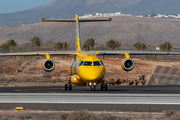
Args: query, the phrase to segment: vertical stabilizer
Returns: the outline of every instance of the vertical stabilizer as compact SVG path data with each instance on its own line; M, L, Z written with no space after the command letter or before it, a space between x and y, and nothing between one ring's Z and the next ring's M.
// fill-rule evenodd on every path
M80 42L81 44L80 39L80 26L79 21L79 17L76 13L76 51L81 51L81 45Z

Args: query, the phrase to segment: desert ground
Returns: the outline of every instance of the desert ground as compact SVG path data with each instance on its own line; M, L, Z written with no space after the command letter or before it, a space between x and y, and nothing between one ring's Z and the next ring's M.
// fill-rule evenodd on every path
M67 59L67 58L62 56L56 57L52 57L55 63L55 69L51 72L47 72L43 70L42 64L45 59L45 57L38 57L40 56L34 57L13 57L9 56L9 57L5 56L7 57L0 57L0 68L1 66L0 73L0 86L22 86L53 85L62 85L62 82L68 78L70 65L72 58ZM171 59L165 59L164 57L156 58L152 57L154 56L150 56L147 58L143 58L145 57L137 58L139 57L134 58L135 64L135 66L133 70L128 72L124 71L121 67L121 62L123 58L116 58L115 56L107 58L101 60L104 62L106 71L105 80L109 82L109 84L128 85L143 85L145 84L156 65L159 65L173 67L179 68L180 66L180 60L174 60L172 56Z
M180 115L180 112L176 111L157 112L130 112L112 111L91 111L85 110L67 111L56 111L50 110L46 111L38 110L27 110L19 111L15 110L11 109L13 110L0 110L0 115L1 113L0 119L5 120L9 119L18 120L22 119L31 120L47 120L51 119L56 120L75 120L79 119L84 120L171 120L178 119Z

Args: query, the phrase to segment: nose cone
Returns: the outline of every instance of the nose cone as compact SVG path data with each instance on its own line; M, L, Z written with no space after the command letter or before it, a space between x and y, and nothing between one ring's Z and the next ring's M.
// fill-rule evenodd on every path
M104 66L81 66L80 68L79 66L79 70L78 74L83 81L86 82L92 82L100 80L103 78L105 73Z

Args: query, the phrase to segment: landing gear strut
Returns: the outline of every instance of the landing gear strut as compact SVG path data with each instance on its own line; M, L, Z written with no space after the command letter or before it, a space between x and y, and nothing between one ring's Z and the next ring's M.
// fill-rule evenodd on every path
M95 91L96 90L96 86L92 84L93 85L89 86L89 91Z
M96 89L96 83L95 82L93 83L89 83L89 91L95 91Z
M68 88L71 92L72 88L72 83L70 82L67 83L69 84L65 84L65 90L68 90Z
M107 83L102 82L101 87L101 91L103 91L104 87L107 92L108 88Z

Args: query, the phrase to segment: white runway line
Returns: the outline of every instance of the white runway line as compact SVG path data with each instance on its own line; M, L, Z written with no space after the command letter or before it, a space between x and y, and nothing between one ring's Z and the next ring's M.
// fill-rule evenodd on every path
M80 104L148 104L167 105L180 105L180 94L99 94L77 93L71 94L73 93L0 93L0 103L52 103Z

